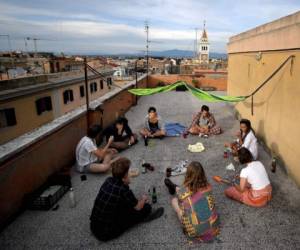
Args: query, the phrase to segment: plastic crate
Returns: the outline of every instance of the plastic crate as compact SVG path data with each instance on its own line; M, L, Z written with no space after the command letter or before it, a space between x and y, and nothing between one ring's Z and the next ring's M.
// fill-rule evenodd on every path
M57 185L53 186L50 186L38 197L31 202L29 203L28 208L34 210L49 210L65 193L69 190L69 186L62 186Z

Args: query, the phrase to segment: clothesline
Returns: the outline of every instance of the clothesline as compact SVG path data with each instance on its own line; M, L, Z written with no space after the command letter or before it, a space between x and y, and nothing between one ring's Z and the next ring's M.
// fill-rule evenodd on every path
M158 93L167 92L175 89L180 86L185 86L194 96L200 100L211 102L216 102L220 101L227 102L238 102L243 101L250 97L251 97L251 112L253 116L253 98L256 93L279 72L288 61L291 60L291 68L290 72L292 75L293 60L295 56L291 54L277 69L273 71L271 75L256 88L251 94L244 96L225 96L215 95L192 86L183 81L178 81L170 85L160 87L152 88L140 88L127 90L132 94L141 96L157 94Z
M223 96L215 95L197 88L191 86L185 82L183 81L178 81L170 85L160 87L152 88L145 88L133 89L127 90L131 93L140 96L151 95L159 93L167 92L175 89L180 86L184 86L197 98L201 100L203 100L211 102L223 101L228 102L237 102L245 100L245 97L241 96L239 97L227 96Z

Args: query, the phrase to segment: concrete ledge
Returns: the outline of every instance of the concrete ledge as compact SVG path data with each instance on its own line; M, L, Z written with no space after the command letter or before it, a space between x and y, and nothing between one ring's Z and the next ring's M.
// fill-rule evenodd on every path
M227 50L229 54L231 53L246 52L261 51L280 50L295 49L300 48L300 11L288 16L287 16L266 24L262 25L248 31L239 34L230 38L227 46Z

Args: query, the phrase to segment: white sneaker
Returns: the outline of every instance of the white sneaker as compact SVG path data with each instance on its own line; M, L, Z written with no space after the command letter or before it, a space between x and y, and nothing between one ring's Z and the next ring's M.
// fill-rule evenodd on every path
M176 176L185 174L187 172L187 168L183 167L182 168L178 168L177 170L171 172L171 176Z

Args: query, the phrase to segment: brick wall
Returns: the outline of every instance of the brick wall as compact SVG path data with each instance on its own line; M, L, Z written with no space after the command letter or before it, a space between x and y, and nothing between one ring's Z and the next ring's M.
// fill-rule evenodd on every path
M191 85L193 80L197 80L199 82L194 86L199 87L214 87L217 89L215 90L226 91L227 89L227 74L204 74L204 77L189 75L181 75L177 74L165 75L150 75L149 78L149 86L152 87L156 87L159 82L162 82L166 84L171 84L175 82L180 80L185 81Z

